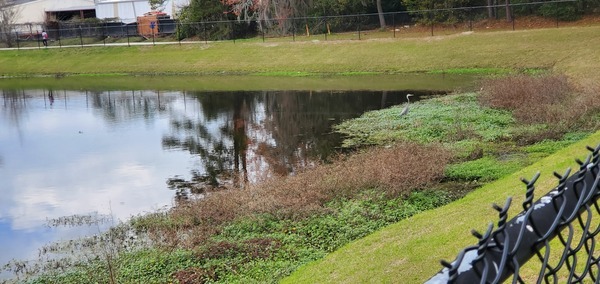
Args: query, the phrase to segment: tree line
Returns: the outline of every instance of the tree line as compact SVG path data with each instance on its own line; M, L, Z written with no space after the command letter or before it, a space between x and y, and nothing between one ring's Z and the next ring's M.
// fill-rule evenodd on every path
M564 21L576 20L585 14L597 12L600 8L600 0L557 1L553 0L191 0L190 4L182 9L181 22L236 21L236 27L223 28L222 33L232 32L228 29L247 30L262 30L266 28L279 33L288 33L293 27L293 22L289 19L300 19L308 17L327 17L345 15L370 14L377 15L377 17L371 17L368 24L383 29L390 24L386 20L386 14L406 12L412 22L428 24L433 22L438 23L453 24L470 20L475 20L487 18L504 18L510 22L514 16L534 15L553 18ZM332 19L326 24L343 26L347 19L340 20Z
M600 0L192 0L182 9L178 19L179 24L176 34L178 40L196 36L204 39L215 40L226 38L244 38L256 36L257 34L288 35L294 32L304 31L309 35L309 26L320 32L356 30L358 25L361 29L384 29L397 19L404 23L435 24L439 23L452 25L464 22L488 19L505 19L510 22L514 17L534 15L564 21L576 20L586 14L596 13L600 12ZM18 13L12 0L0 0L0 41L11 47L14 41L14 35L11 31ZM150 5L154 9L163 5L166 0L148 0ZM361 17L353 17L349 15L369 15ZM313 19L311 23L306 19Z

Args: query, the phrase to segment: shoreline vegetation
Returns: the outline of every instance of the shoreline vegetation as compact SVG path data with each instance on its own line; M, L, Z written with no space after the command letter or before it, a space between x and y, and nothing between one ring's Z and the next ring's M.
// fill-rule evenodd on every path
M44 89L101 90L116 90L144 89L160 91L178 90L183 91L263 91L267 90L320 91L358 91L362 90L375 91L414 90L446 91L470 85L479 76L470 74L422 74L406 73L408 74L381 75L323 76L324 75L306 77L266 76L219 75L205 76L178 75L154 76L69 76L58 79L51 77L0 79L0 88L7 89Z
M65 259L56 263L40 277L29 279L34 283L74 283L83 278L102 283L278 283L349 283L402 281L409 283L423 282L440 269L438 259L452 260L463 247L476 242L468 237L468 230L482 228L494 217L487 205L493 202L501 204L512 194L518 201L522 192L516 175L532 176L534 171L561 171L584 152L583 143L597 144L600 126L600 54L592 47L600 45L599 26L588 27L463 34L444 37L338 42L264 44L255 42L213 43L199 47L121 47L57 50L0 51L0 73L4 76L32 76L36 74L94 74L94 70L102 70L102 74L129 74L151 69L166 73L202 71L208 74L263 73L268 81L282 74L342 74L392 74L416 72L477 73L486 78L466 90L459 87L451 95L412 103L408 115L399 117L401 106L372 112L338 125L336 130L347 135L346 146L355 149L351 155L341 155L330 163L315 166L291 177L273 179L244 190L213 191L203 199L184 203L171 210L136 217L104 234L89 262ZM143 240L153 245L134 249L123 244L131 231L136 231ZM11 269L20 268L22 272L39 272L41 268L15 261ZM0 86L18 86L21 79L0 79ZM551 189L551 180L539 184L540 192Z

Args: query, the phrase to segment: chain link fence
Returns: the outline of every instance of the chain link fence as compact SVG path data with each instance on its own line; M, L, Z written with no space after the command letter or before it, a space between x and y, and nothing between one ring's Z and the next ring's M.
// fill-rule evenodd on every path
M0 34L0 47L42 47L42 30L48 33L50 46L78 45L145 42L150 43L164 42L233 41L246 38L258 37L265 41L336 40L360 40L378 38L393 38L444 35L476 31L510 30L557 27L571 25L573 19L564 13L578 4L576 0L562 0L549 2L535 2L505 5L435 9L377 14L365 14L315 17L294 17L282 19L243 21L211 21L186 23L171 19L160 19L156 21L140 23L104 22L100 20L93 22L59 22L32 24L15 26L12 32ZM385 22L385 27L381 29L381 22Z
M534 203L534 185L539 176L539 172L531 181L522 179L527 188L522 212L507 222L507 214L511 201L510 197L503 207L494 204L493 208L499 212L499 220L495 231L490 223L485 233L471 232L478 240L477 245L463 249L452 263L442 261L443 269L436 275L426 282L427 284L442 283L502 283L509 280L513 283L600 283L600 252L597 247L597 236L600 231L600 205L598 201L600 194L600 167L599 162L600 144L595 149L588 147L591 153L585 161L576 160L580 166L579 170L570 177L570 168L562 175L554 173L558 180L558 185L549 193L543 196ZM521 273L526 264L528 272L537 270L537 274Z

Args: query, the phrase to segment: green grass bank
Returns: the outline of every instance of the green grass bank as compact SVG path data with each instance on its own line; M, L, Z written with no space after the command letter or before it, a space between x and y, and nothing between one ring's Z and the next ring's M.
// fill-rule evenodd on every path
M110 90L145 90L168 91L172 90L185 91L275 91L279 90L312 91L366 90L375 91L416 90L446 91L470 85L477 79L479 75L465 74L442 74L404 73L402 74L365 75L339 76L306 76L300 77L248 75L200 75L118 76L111 76L79 75L63 77L59 79L51 76L22 78L0 79L0 89L54 89L103 91Z
M258 74L273 76L303 76L315 74L387 74L413 72L424 72L480 68L517 69L542 68L563 72L572 77L582 78L595 77L600 54L591 47L600 45L600 26L572 27L519 31L480 33L464 33L445 36L365 40L280 42L264 43L259 39L231 42L222 42L176 45L47 49L19 50L0 50L0 76L23 76L46 75L59 76L81 74L121 75L126 74L207 74L215 75Z
M509 218L513 217L522 210L521 204L524 199L525 188L520 178L531 179L538 171L542 174L536 185L536 200L556 186L556 180L553 176L553 170L562 174L567 168L578 169L575 158L584 159L589 153L584 146L597 146L600 140L600 131L531 165L472 192L461 199L439 208L422 213L389 226L369 236L347 245L323 259L302 267L291 276L283 280L283 283L423 283L443 267L438 263L441 259L453 261L460 249L476 244L478 240L469 233L472 228L482 233L490 222L496 223L498 219L497 212L491 208L492 203L503 206L509 196L513 198Z

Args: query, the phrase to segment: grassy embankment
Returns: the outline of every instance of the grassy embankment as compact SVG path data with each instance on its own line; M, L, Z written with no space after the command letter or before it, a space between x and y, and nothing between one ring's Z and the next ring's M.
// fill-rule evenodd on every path
M443 207L409 218L345 247L322 260L303 267L284 283L364 283L376 278L378 283L392 283L399 279L407 283L422 283L442 268L435 264L441 259L452 261L460 249L476 244L477 240L469 235L469 229L484 230L488 222L497 222L497 212L489 208L492 203L503 205L506 198L513 197L510 217L520 212L525 188L519 178L530 178L539 170L543 178L536 185L536 198L550 191L556 184L556 179L552 177L553 170L562 173L567 167L578 168L574 160L590 154L584 147L599 145L600 132L581 140L586 134L576 132L582 130L597 130L600 124L599 86L587 93L583 92L571 95L564 78L551 76L529 78L523 77L487 80L482 95L459 95L415 103L409 115L403 119L395 119L400 108L371 112L358 119L341 124L339 128L352 136L346 143L384 144L393 141L409 139L427 143L438 142L455 151L455 158L468 157L466 161L452 163L446 167L445 178L456 181L489 180L502 179L481 187L460 200ZM520 271L527 277L537 274L534 264ZM560 244L555 243L558 250L563 249ZM501 104L514 106L500 108ZM442 127L452 123L455 127ZM579 141L575 145L569 146L573 141ZM584 114L586 108L593 111Z
M600 140L599 132L568 147L560 149L558 153L551 156L478 189L459 200L442 207L422 213L387 227L358 241L349 244L323 259L306 265L287 278L281 283L423 283L443 267L438 262L442 259L449 261L454 260L460 250L476 244L478 240L469 233L472 228L482 233L490 222L496 223L498 219L497 212L490 207L494 203L503 206L507 197L513 197L510 219L523 208L519 205L524 201L525 188L520 178L531 179L539 170L541 177L536 186L537 198L556 186L556 180L552 174L553 170L562 174L569 167L578 170L578 165L574 162L574 158L584 158L588 153L584 146L597 145ZM537 275L538 271L524 269L521 275Z
M513 197L512 207L509 216L515 216L521 209L520 204L524 198L524 186L519 178L531 178L537 171L541 172L541 179L536 185L536 196L541 196L556 185L556 180L552 175L553 170L562 173L567 167L578 168L573 158L583 158L589 153L584 146L598 146L600 133L595 134L568 147L554 145L556 153L535 163L476 190L460 200L439 208L412 217L385 228L372 235L350 244L320 260L301 268L290 277L284 279L283 283L394 283L400 281L404 283L422 283L442 268L438 261L442 259L450 261L456 257L460 249L476 244L476 239L470 235L469 230L474 229L482 232L489 222L497 222L497 212L490 208L491 203L503 205L507 197ZM585 85L598 79L598 73L585 73L600 66L597 60L600 53L591 48L578 48L568 41L563 48L572 54L564 58L554 57L553 71L558 73L563 72L570 75L571 82ZM400 134L411 135L410 125L414 126L414 122L408 122L407 127L396 133L389 134L379 129L373 131L378 135L370 135L371 140ZM574 113L581 110L564 104L556 103L554 111L565 113ZM495 161L491 163L482 163L475 167L484 170L487 166L502 171L502 162ZM364 127L360 120L375 120L383 118L381 113L374 113L355 121L358 127ZM533 48L526 53L533 59L543 56L544 52ZM535 275L539 272L531 267L525 267L521 275ZM528 115L524 110L513 109L513 115L526 119ZM588 99L599 100L599 96L597 83ZM523 148L527 151L544 148L544 142ZM597 124L599 115L595 114L582 119ZM522 87L517 84L508 86L514 89ZM504 58L502 51L494 56ZM541 93L546 93L549 89L541 88ZM543 102L536 107L545 108ZM428 108L427 104L416 108ZM475 170L465 166L465 170ZM554 123L563 123L560 119ZM528 95L535 93L522 92Z
M592 47L597 45L599 40L595 36L599 27L582 27L509 32L461 34L437 37L389 39L360 41L277 42L273 43L263 43L259 40L236 42L221 42L193 45L77 48L0 51L0 76L28 76L44 74L59 76L70 74L218 74L304 75L309 74L378 74L476 68L505 68L512 69L545 68L558 70L574 77L584 78L593 73L595 64L600 56Z
M233 282L272 281L288 274L298 265L323 256L348 242L389 223L402 219L430 206L426 200L444 203L446 196L414 194L406 204L401 197L409 190L434 187L441 170L423 162L448 155L446 151L437 152L437 147L406 151L397 146L370 159L368 154L289 180L278 181L249 195L237 192L224 199L213 198L195 208L182 208L174 215L138 220L137 227L158 226L152 229L169 237L168 250L126 254L100 262L97 267L77 271L62 280L88 278L106 282L108 278L91 278L90 273L110 270L119 282L138 281L160 282L172 277L195 280L208 279ZM213 74L220 73L306 74L323 73L332 74L373 72L378 73L449 70L466 70L491 68L516 70L543 68L565 73L581 85L597 78L598 53L588 47L598 45L600 39L593 37L600 27L559 29L462 35L444 37L356 42L282 43L274 45L255 43L220 43L191 47L162 47L106 48L73 50L9 51L0 53L0 74L11 75L53 74L114 73L149 73L143 70L162 70L153 73L187 72ZM307 266L291 277L289 281L354 283L365 282L421 282L438 270L437 259L452 259L458 250L474 241L465 236L470 228L480 228L495 217L485 205L494 202L502 204L509 194L519 198L522 187L516 177L509 177L501 183L482 188L455 203L396 224L346 247L323 260ZM515 133L526 133L527 129L520 129L509 111L480 107L475 95L462 95L440 103L450 107L448 117L458 118L456 124L437 125L431 117L436 113L438 101L414 105L412 120L455 139L462 137L484 137L483 141L467 141L464 148L455 149L460 160L483 149L483 157L475 157L474 174L468 163L454 168L454 178L465 182L479 173L487 159L498 158L499 149L516 148ZM516 174L527 178L537 171L561 170L584 151L582 145L575 145ZM558 142L542 142L528 147L534 158L547 155L580 138L580 136L560 136ZM369 124L374 129L385 129L386 115L393 115L398 109L392 109ZM415 174L405 175L394 167L430 173L434 180L422 179ZM500 168L512 172L531 161L526 158ZM586 139L584 144L597 144L598 134ZM401 157L412 158L408 164L395 164ZM418 177L404 185L394 186L412 176ZM539 183L540 188L550 188L552 181ZM474 112L473 116L465 114L464 103ZM388 137L381 141L388 143L395 140ZM423 135L422 142L428 142L428 135ZM483 178L498 178L484 173ZM59 63L67 53L72 56ZM142 59L159 58L148 63ZM397 125L392 131L403 131ZM495 159L486 165L498 164ZM371 175L382 179L372 181ZM255 196L271 197L263 200ZM498 140L503 143L489 144Z

